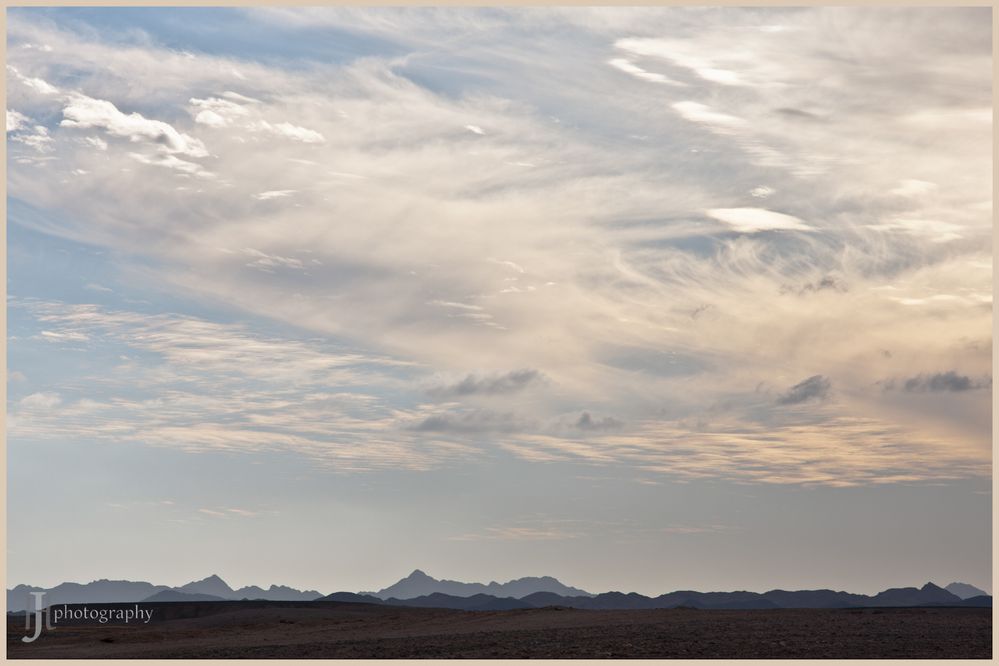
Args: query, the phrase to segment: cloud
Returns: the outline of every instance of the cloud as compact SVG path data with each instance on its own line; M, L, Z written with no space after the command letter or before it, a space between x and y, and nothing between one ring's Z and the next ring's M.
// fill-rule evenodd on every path
M521 369L501 374L495 374L480 377L474 374L470 374L457 383L433 387L428 390L429 394L435 397L458 397L478 395L502 395L518 392L530 386L539 384L544 381L544 374L535 369Z
M991 378L980 381L973 380L969 377L951 370L946 372L931 374L922 374L906 379L902 385L903 390L909 392L960 392L978 389L991 388ZM889 386L894 388L894 382Z
M254 198L261 201L287 197L298 192L295 190L272 190L259 193L254 195Z
M269 255L253 248L244 248L242 252L253 259L245 265L250 267L262 270L269 271L276 268L288 268L298 270L304 270L305 267L301 259L276 255Z
M829 276L827 275L817 280L804 283L799 286L782 285L780 289L781 293L795 293L799 295L823 291L831 291L841 293L845 293L850 290L847 285L840 279L835 276Z
M104 129L110 135L128 139L129 141L150 143L171 154L181 154L193 157L204 157L208 155L203 143L199 140L178 131L165 122L146 118L138 113L124 114L112 102L92 98L82 94L72 94L63 110L64 119L60 124L64 127Z
M202 99L192 97L189 101L194 108L195 122L217 128L227 126L250 115L250 110L243 104L237 103L228 99L214 98Z
M622 428L624 424L620 421L609 416L597 419L593 419L589 412L584 411L574 423L574 427L586 431L592 431L615 430Z
M831 382L827 377L820 375L814 375L804 380L793 386L778 398L777 404L784 405L793 405L815 400L821 401L826 398L831 387Z
M810 231L814 230L797 217L760 208L728 208L724 209L712 209L705 211L708 216L729 225L737 231L743 233L756 233L761 231L780 230Z
M261 117L263 107L258 100L229 91L218 97L202 98L190 98L189 103L193 108L189 110L194 117L195 122L215 129L226 128L242 129L248 132L261 132L307 144L323 144L326 139L320 132L286 122L271 122Z
M682 117L689 121L706 124L724 130L744 125L744 120L735 116L716 111L707 105L692 101L682 101L672 104L672 108L676 110Z
M28 77L21 74L16 67L8 65L7 68L18 80L33 91L46 96L58 94L59 90L44 80L36 77Z
M260 120L246 126L252 131L263 131L281 137L308 144L319 144L325 142L325 137L317 131L285 122L281 122L273 124L264 120Z
M485 134L484 130L480 127L476 125L469 125L464 126L465 129L475 134L479 135L483 135Z
M85 137L83 140L86 144L100 151L106 151L108 147L107 142L102 139L98 137Z
M171 316L142 324L112 311L92 315L119 326L43 323L57 345L80 346L66 335L121 341L155 361L120 370L164 399L159 408L129 399L125 381L100 400L121 411L113 418L22 419L17 431L67 437L72 432L198 448L304 451L342 466L427 468L476 452L467 438L409 428L437 412L415 406L433 376L446 388L462 383L470 368L543 368L555 391L495 394L495 402L514 402L522 423L562 424L477 437L475 444L537 459L654 466L662 475L711 473L710 459L730 453L721 438L740 444L731 453L765 479L833 479L837 472L858 483L911 472L924 477L977 469L947 447L957 434L990 447L986 405L967 395L965 412L939 415L914 454L907 425L924 412L869 387L899 367L956 368L978 378L991 369L992 242L990 130L981 111L990 107L991 45L985 10L809 8L689 12L680 7L477 11L314 8L300 13L247 10L246 21L275 21L286 37L316 24L368 39L372 51L362 58L289 68L283 58L262 61L200 53L196 57L14 12L7 23L11 41L52 44L52 52L10 48L12 66L59 89L114 102L94 130L53 125L42 156L34 146L11 140L8 185L13 221L20 226L104 250L165 291L425 370L396 378L348 364L327 367L323 344L260 337ZM759 426L751 413L722 433L661 432L645 421L668 417L699 419L705 407L756 399L758 412L783 412L807 430L808 441L786 455L763 446L771 423ZM836 397L815 410L767 410L760 384L784 387L782 375L807 377L809 368L836 367ZM210 160L164 149L160 126L119 137L106 128L141 109L140 124L167 122L171 130L207 145ZM67 104L13 80L9 106L47 124ZM837 454L831 438L822 439L820 416L877 436L876 456L859 445ZM627 421L628 433L571 428L582 404ZM331 414L301 395L325 392L378 394L377 400L329 399ZM642 364L606 363L614 348L643 349ZM685 441L690 462L655 451L663 442ZM795 469L808 455L831 456L828 467ZM294 190L303 194L262 204L257 194ZM637 75L658 73L688 85L668 86ZM787 423L776 429L784 447L798 436ZM724 464L716 474L758 478ZM663 372L673 359L697 372ZM467 41L439 39L443 24ZM783 286L822 298L787 298Z
M899 182L898 186L890 190L890 193L898 196L918 198L934 193L939 189L937 184L917 179L904 179Z
M166 154L158 154L148 155L137 153L130 153L131 157L138 162L149 165L171 169L185 174L202 176L203 177L211 177L214 175L204 169L200 164L179 158L174 155Z
M429 416L412 426L411 430L418 432L437 433L463 433L467 434L486 433L510 433L522 430L525 426L513 413L503 413L486 410L473 410L457 413L437 414Z
M957 437L943 444L917 426L906 426L868 418L825 415L810 423L759 423L734 415L693 427L676 421L646 421L634 424L628 433L593 434L586 441L551 435L515 435L505 440L503 448L526 460L549 461L570 460L579 464L625 466L647 474L682 480L727 479L746 483L838 487L847 487L973 477L988 478L991 473L991 452L975 446L965 437Z
M608 61L608 64L617 69L640 79L651 82L679 86L687 85L661 74L645 70L626 59L616 58Z
M637 55L663 58L678 66L687 68L704 80L725 85L741 85L745 82L737 72L721 67L718 63L720 59L725 59L724 51L713 54L699 52L688 43L678 40L646 38L624 38L615 42L615 47ZM733 50L728 53L739 53Z
M37 392L29 395L19 401L20 408L28 410L49 410L59 406L62 402L61 396L57 393L53 392Z
M544 541L573 539L583 536L577 532L572 532L556 526L530 526L512 525L499 527L489 527L480 532L469 533L448 537L449 541Z
M896 231L924 237L935 243L945 243L963 238L965 229L962 225L938 220L903 218L896 218L867 226L871 229L881 231Z
M7 109L6 112L6 129L7 133L15 132L24 128L31 124L31 120L23 114L15 110Z
M430 434L410 430L410 419L370 391L386 392L413 380L402 377L413 370L409 363L343 351L321 341L264 337L236 324L220 324L196 318L105 309L98 306L14 300L11 307L23 308L34 320L48 327L52 341L89 339L94 352L119 358L123 347L131 351L95 375L77 377L91 388L81 398L79 385L40 392L21 401L11 412L8 435L22 440L83 437L95 440L141 442L153 446L176 447L193 452L217 450L265 451L278 450L309 457L319 466L336 471L362 471L385 468L428 469L471 455L472 450L457 441L439 441Z
M39 125L33 126L34 134L19 133L15 135L12 140L16 142L22 143L40 152L50 151L53 140L45 126Z

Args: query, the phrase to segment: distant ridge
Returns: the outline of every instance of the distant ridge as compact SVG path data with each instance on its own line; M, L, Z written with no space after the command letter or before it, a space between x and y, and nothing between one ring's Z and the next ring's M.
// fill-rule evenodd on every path
M171 601L264 599L278 601L310 601L320 598L322 594L314 590L302 591L284 586L272 585L267 589L251 586L234 590L220 577L214 574L204 579L176 587L133 581L103 579L84 584L67 582L48 589L26 585L19 585L7 591L7 611L34 610L34 599L30 592L45 592L44 601L46 605L60 604Z
M489 611L558 606L581 609L606 610L675 608L681 607L702 609L727 610L751 609L858 608L940 606L992 607L992 598L985 594L964 600L931 582L921 587L892 588L872 596L829 590L802 590L796 591L774 590L762 593L744 591L722 592L675 591L655 597L649 597L636 593L608 592L592 596L567 596L541 591L519 598L486 595L456 596L437 592L408 599L394 598L382 599L371 594L340 592L326 596L321 600L357 603Z
M494 581L487 584L477 583L467 583L450 580L439 580L428 575L417 568L409 575L392 585L375 592L361 592L362 595L368 595L382 599L412 599L438 593L456 597L470 597L481 594L497 597L521 598L537 592L548 592L568 596L593 596L586 591L567 586L551 576L518 578L502 584Z
M195 593L187 593L174 590L163 590L141 601L144 602L184 602L207 601L219 601L226 600L221 597L207 594Z
M979 596L988 596L988 593L980 589L969 584L958 582L954 582L947 585L944 589L953 594L963 599L968 599Z
M7 590L8 612L34 610L33 590L45 592L45 605L86 603L179 602L230 600L312 601L321 599L325 601L470 610L506 610L555 606L601 610L669 608L734 609L799 608L852 608L942 606L992 607L992 597L975 587L962 583L951 583L946 590L930 582L920 587L890 588L872 596L829 590L773 590L762 593L744 591L720 592L674 591L656 597L613 591L595 595L564 585L552 577L527 577L503 583L466 583L435 579L418 569L401 581L376 593L338 592L325 596L314 590L302 591L285 586L271 585L267 590L253 585L234 590L220 577L215 575L177 587L171 587L143 582L104 579L85 584L67 582L48 589L22 585ZM439 588L460 592L455 595ZM963 597L954 591L972 596Z
M214 574L204 579L188 583L175 589L180 592L190 594L208 595L223 599L230 598L234 591L228 584L217 575Z

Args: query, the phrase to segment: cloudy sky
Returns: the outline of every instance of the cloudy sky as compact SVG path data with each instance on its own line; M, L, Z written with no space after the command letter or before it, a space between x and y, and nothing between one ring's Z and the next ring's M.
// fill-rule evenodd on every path
M483 581L547 574L595 592L829 587L859 592L957 579L991 590L992 191L991 9L200 9L9 9L7 12L9 582L41 585L119 577L176 585L217 572L233 585L278 583L329 591L380 588L418 567L437 577Z

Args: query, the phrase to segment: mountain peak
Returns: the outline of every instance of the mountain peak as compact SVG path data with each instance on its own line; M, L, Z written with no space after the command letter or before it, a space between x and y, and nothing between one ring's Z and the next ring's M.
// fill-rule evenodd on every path
M204 594L226 598L233 593L233 589L220 577L216 574L212 574L204 579L192 582L175 589L182 592Z
M952 582L945 587L944 589L962 599L966 599L978 596L989 596L987 592L979 588L963 582Z
M555 593L568 596L592 596L588 592L564 585L554 578L549 576L520 578L503 583L492 581L488 584L476 583L467 583L446 579L438 580L416 568L411 574L395 583L376 592L364 593L382 599L396 598L401 599L411 599L437 593L458 597L468 598L478 594L486 594L502 597L520 598L539 591Z

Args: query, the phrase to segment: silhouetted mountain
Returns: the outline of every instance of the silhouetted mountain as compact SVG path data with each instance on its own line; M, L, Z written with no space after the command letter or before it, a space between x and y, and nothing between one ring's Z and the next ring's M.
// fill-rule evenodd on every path
M777 603L763 595L758 593L742 591L732 592L715 592L705 593L693 591L678 591L655 598L651 607L660 608L670 608L683 607L709 609L757 609L776 608L780 607Z
M932 583L928 583L921 588L910 587L906 588L892 588L875 595L867 605L886 606L908 606L941 604L940 605L959 603L962 599Z
M592 600L592 598L583 596L566 597L550 592L536 592L520 599L522 602L527 603L534 607L557 606L566 606L582 608L584 604Z
M776 606L784 608L842 608L862 606L870 600L868 596L826 589L819 590L806 590L796 591L774 590L766 592L762 596L768 600L772 601Z
M358 603L363 603L384 604L385 602L379 598L368 595L360 594L349 592L336 592L321 598L320 601L334 601Z
M686 607L704 609L844 608L891 606L921 606L948 605L991 606L991 597L982 596L964 601L930 582L920 588L896 588L885 591L873 597L829 590L808 590L796 591L774 590L762 594L748 591L718 592L676 591L653 598L636 593L608 592L593 596L564 596L550 592L536 592L519 599L503 598L482 594L465 597L435 593L409 599L391 598L382 601L369 595L355 595L351 593L338 593L327 596L324 600L368 602L390 605L448 608L464 610L505 610L518 608L556 606L597 610L645 609Z
M583 601L583 608L600 609L646 609L655 607L655 602L653 599L637 593L624 593L615 591L600 594L590 599Z
M279 601L308 601L318 599L346 602L472 610L505 610L554 606L601 610L670 608L685 607L708 609L826 608L911 606L965 606L992 607L992 597L984 594L963 599L957 595L932 583L927 583L922 587L892 588L873 596L862 595L825 589L792 591L772 590L763 594L748 591L720 592L676 591L653 598L636 593L608 592L594 596L587 594L563 594L550 590L536 590L518 598L511 595L500 596L483 592L469 593L470 589L501 589L522 592L537 584L577 592L550 577L518 579L505 584L492 583L488 585L436 580L418 570L405 579L385 590L401 590L398 595L384 598L366 593L339 592L323 597L316 591L300 591L289 587L273 585L266 589L251 585L234 591L216 575L175 588L143 582L98 580L87 584L63 583L50 589L19 585L7 591L8 612L35 610L31 591L44 591L44 605L60 604L173 601L203 601L233 599L259 599ZM410 597L406 595L428 586L442 586L463 592L457 595L436 591ZM966 585L954 582L950 587Z
M567 596L592 596L588 592L567 586L551 576L519 578L502 584L494 581L487 584L477 583L466 583L449 580L438 580L418 569L394 584L377 592L364 592L360 593L384 599L394 598L401 599L410 599L437 593L459 597L470 597L477 594L486 594L491 596L520 598L536 592L550 592Z
M301 591L289 587L272 585L267 590L254 586L246 587L233 591L219 576L213 576L175 588L143 582L100 580L85 584L73 583L64 583L49 589L24 585L19 585L7 591L7 607L9 611L34 610L34 599L30 593L34 591L46 592L42 602L47 606L55 604L136 602L146 601L159 592L172 591L189 595L206 595L214 599L261 599L281 601L309 601L320 598L321 594L315 590ZM183 600L189 601L194 600L184 596ZM157 598L162 602L169 598Z
M467 597L461 597L437 593L410 599L399 599L393 598L386 600L385 604L390 605L431 608L444 608L471 611L490 611L532 608L533 606L520 600L509 597L499 598L484 594L478 594Z
M185 593L170 589L161 591L141 601L144 602L184 602L207 601L224 601L222 597L198 593Z
M322 597L321 593L314 590L300 591L296 589L285 586L272 585L266 590L256 586L247 586L234 591L229 598L234 599L249 599L253 600L260 599L279 601L310 601Z
M959 605L971 607L992 607L992 597L987 595L981 595L962 600Z
M988 596L988 593L980 589L969 584L958 582L954 582L947 585L944 589L962 599L968 599L979 596Z
M217 597L223 599L233 598L234 590L218 576L214 574L204 579L188 583L175 589L181 592L193 594L205 594Z
M120 580L115 581L103 579L84 584L66 582L49 589L25 585L19 585L7 591L7 607L9 611L26 610L35 610L35 602L30 593L34 591L45 592L43 602L46 606L56 604L95 603L134 602L141 601L160 591L171 589L167 586L153 585L147 582L136 582Z

